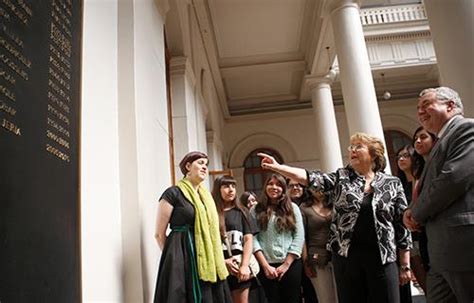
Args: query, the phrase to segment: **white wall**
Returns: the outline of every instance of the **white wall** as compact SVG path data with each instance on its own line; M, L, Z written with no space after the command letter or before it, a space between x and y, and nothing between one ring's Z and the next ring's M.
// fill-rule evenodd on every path
M310 109L298 111L239 118L232 120L226 124L223 138L224 152L226 156L224 160L229 167L237 171L243 166L243 160L253 149L264 147L272 147L271 142L283 147L285 143L295 152L295 159L284 159L288 164L300 167L315 169L319 167L319 151L321 147L317 146L314 129L315 125L315 117ZM418 125L416 118L416 99L385 102L379 104L384 129L399 130L411 136ZM347 163L347 148L350 138L343 106L336 106L336 117L343 158L343 162ZM243 144L250 138L260 133L259 140L253 140L251 144ZM238 182L243 184L243 176L238 175ZM281 141L274 141L273 136L281 137ZM240 163L231 163L234 159L239 159ZM278 152L283 153L278 147L273 146ZM243 190L241 185L239 191Z
M157 274L160 252L154 238L156 211L159 195L172 183L170 171L166 85L166 71L164 49L163 18L158 12L152 0L135 0L134 16L135 24L134 32L135 44L135 112L137 124L137 140L139 205L139 225L141 237L141 253L144 302L152 302Z
M154 229L158 196L171 183L169 151L163 27L164 22L153 0L104 1L100 0L88 0L84 6L83 74L82 129L82 272L84 302L152 302L160 254L154 239Z
M84 3L82 95L81 193L82 275L83 302L122 302L121 268L122 256L120 194L118 133L117 46L117 4L113 1L89 0Z

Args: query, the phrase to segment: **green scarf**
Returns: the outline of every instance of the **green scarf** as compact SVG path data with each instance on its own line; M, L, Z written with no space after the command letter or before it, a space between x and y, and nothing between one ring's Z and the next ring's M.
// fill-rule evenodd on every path
M218 215L215 203L209 191L204 186L199 186L198 193L194 190L189 180L183 179L178 182L177 186L182 192L185 197L193 204L195 211L194 235L197 259L198 272L201 280L211 282L217 282L217 277L221 280L225 280L228 274L225 264L219 228L219 222Z

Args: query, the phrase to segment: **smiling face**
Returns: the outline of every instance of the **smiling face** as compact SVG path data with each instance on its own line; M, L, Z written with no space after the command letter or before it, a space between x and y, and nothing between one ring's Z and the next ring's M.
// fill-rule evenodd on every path
M370 154L368 146L361 140L353 140L348 148L350 152L350 163L351 167L355 169L356 171L360 173L364 171L368 168L372 167L373 158Z
M409 172L411 171L412 163L411 157L409 151L406 149L402 149L397 155L397 162L398 166L401 170L405 172Z
M432 137L425 129L420 129L414 136L414 140L413 144L416 151L419 155L424 156L428 155L430 152L432 148L434 143Z
M233 202L235 200L236 196L236 188L235 184L222 184L220 188L220 193L223 201L227 203Z
M187 177L192 183L197 184L201 183L207 177L208 171L207 164L208 166L208 159L206 158L200 158L190 163L189 162L186 164L186 168L188 172Z
M296 199L300 198L303 194L303 187L298 182L294 180L290 180L288 184L289 191L288 192L291 199Z
M277 179L273 177L267 183L265 187L265 192L270 202L277 202L281 197L283 193L283 187Z
M251 195L249 195L247 202L247 207L250 209L251 208L258 203L258 202L255 196Z
M428 92L419 98L417 109L417 113L418 119L421 125L427 130L435 134L439 132L445 123L449 120L453 113L452 112L454 109L454 101L438 101L434 92Z

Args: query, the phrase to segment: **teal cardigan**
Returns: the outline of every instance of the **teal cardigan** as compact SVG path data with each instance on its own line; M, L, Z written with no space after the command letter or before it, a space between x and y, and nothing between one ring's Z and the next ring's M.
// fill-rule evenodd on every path
M296 229L294 232L288 231L278 232L276 228L276 218L273 213L271 216L266 230L260 230L258 234L253 237L253 252L262 251L268 263L283 263L286 257L290 253L296 255L299 259L301 256L305 236L304 235L304 228L302 220L302 216L299 208L295 203L291 203L295 217L296 225ZM255 206L250 211L251 218L257 224L256 219Z

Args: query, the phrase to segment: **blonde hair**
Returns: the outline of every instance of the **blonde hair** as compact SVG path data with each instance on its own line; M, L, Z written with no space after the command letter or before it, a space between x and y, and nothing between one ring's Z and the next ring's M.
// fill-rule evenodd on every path
M386 160L384 156L385 152L384 144L382 140L376 137L360 132L358 132L351 136L350 141L351 143L355 141L360 141L365 144L366 144L369 150L369 154L373 157L373 172L383 171L386 166Z

